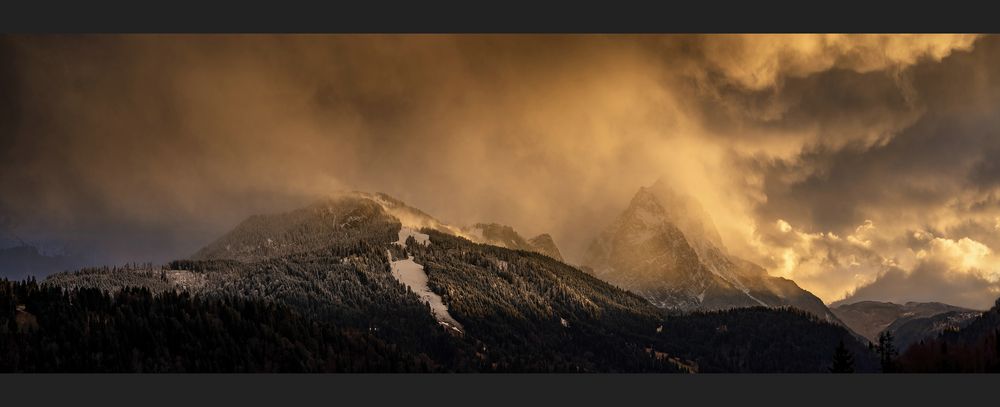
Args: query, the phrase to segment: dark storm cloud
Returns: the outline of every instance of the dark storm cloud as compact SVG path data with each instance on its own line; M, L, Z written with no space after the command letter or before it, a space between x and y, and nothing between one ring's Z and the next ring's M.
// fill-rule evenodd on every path
M675 186L698 198L714 218L729 249L796 280L829 301L864 282L887 260L906 257L905 233L922 230L953 241L967 236L991 245L986 228L994 215L996 170L990 152L1000 150L995 132L1000 50L996 37L952 36L13 36L0 38L0 192L0 226L29 239L59 239L105 254L104 261L163 260L188 255L250 214L289 209L343 188L388 192L450 223L503 222L528 235L549 232L571 262L638 189L665 174ZM978 229L957 226L967 211Z
M1000 63L1000 50L994 37L978 42L976 52L956 54L940 64L917 65L911 75L915 94L924 108L919 120L902 129L882 146L833 149L819 147L807 150L792 159L750 163L765 173L768 202L758 209L763 217L784 217L794 224L805 225L820 230L843 232L870 218L886 213L886 208L894 208L898 211L922 210L943 205L970 186L991 189L1000 178L994 167L993 152L1000 151L1000 138L997 131L1000 120L991 108L1000 104L1000 79L997 74L983 79L975 67ZM858 104L858 109L892 104L875 102ZM804 116L824 117L821 107ZM832 120L828 128L839 129ZM857 117L853 113L843 117Z
M0 187L6 192L0 201L5 218L15 219L20 234L122 243L125 248L147 236L160 236L151 244L133 248L138 257L184 256L248 214L285 209L342 188L387 191L446 218L462 222L496 219L527 224L534 205L560 194L559 186L581 179L557 166L575 158L563 158L561 130L579 137L598 137L580 126L581 120L605 121L603 112L629 114L628 106L606 106L623 101L612 84L593 81L602 76L610 81L634 75L635 58L627 41L516 37L240 36L49 36L4 38L3 76L5 113L18 119L7 121L0 156L3 160ZM528 173L548 184L518 187Z
M881 88L874 83L858 87L846 86L835 93L852 92L884 95L883 100L854 97L856 110L874 108L880 114L901 116L913 111L920 112L911 123L901 121L882 142L847 144L840 148L820 144L806 147L800 154L782 159L751 157L745 165L763 175L762 188L767 199L754 207L757 219L783 219L806 233L833 232L844 236L869 219L876 227L875 244L880 246L868 270L884 269L884 263L914 255L926 248L926 241L911 238L917 232L956 242L966 237L995 250L998 242L996 189L998 176L993 164L996 151L1000 151L999 119L995 108L1000 105L1000 73L993 69L1000 61L1000 44L995 37L980 38L972 52L957 52L937 63L918 63L897 76L900 97L893 102L890 88ZM927 294L939 289L944 297L957 298L949 293L952 288L979 299L996 296L994 283L978 284L980 278L958 273L962 278L953 278L945 272L955 269L938 263L932 267L911 258L912 279L905 270L894 269L859 289L852 299L899 297L905 290ZM824 84L805 88L818 91L821 101L824 89L838 81L818 78L831 75L833 71L801 79ZM804 115L822 121L827 112L840 110L819 108ZM835 132L846 128L836 124L836 115L822 127ZM865 116L853 113L842 115L846 120ZM985 275L996 276L995 267L988 268ZM839 74L860 77L873 74L846 73Z
M794 149L807 148L866 148L892 136L892 132L912 121L921 112L908 99L902 84L888 72L880 71L864 73L840 69L835 69L800 78L789 78L780 86L751 91L731 86L717 86L715 97L702 99L699 110L704 113L710 135L728 138L747 138L747 144L764 142L763 146L773 148L772 144ZM796 139L799 143L787 143Z
M987 150L982 152L983 156L979 161L974 164L970 170L968 180L973 184L983 190L993 190L1000 185L1000 163L995 158L1000 156L1000 149L996 145L987 147Z

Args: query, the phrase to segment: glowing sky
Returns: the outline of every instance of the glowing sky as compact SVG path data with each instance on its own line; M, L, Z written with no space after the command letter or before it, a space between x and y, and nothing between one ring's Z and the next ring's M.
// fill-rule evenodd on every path
M662 177L699 199L712 215L729 250L797 283L824 299L933 300L984 308L1000 295L1000 162L1000 37L955 35L639 36L155 36L0 36L0 233L32 241L55 240L104 254L105 261L163 260L187 256L250 214L294 208L320 195L343 189L387 192L452 224L494 221L512 225L526 236L549 231L569 262L579 261L588 242L624 207L638 188Z

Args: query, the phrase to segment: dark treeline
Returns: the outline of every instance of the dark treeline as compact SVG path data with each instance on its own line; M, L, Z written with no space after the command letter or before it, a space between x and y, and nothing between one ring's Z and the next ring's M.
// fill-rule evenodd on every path
M902 372L964 372L968 373L981 372L1000 373L1000 298L993 307L961 329L945 331L935 338L922 341L910 346L899 358L897 365Z
M434 371L443 369L424 354L412 354L366 330L345 327L305 317L285 306L244 298L203 298L185 293L165 292L155 296L146 288L127 288L113 295L98 289L66 290L29 281L12 282L0 281L0 371L11 372L412 372Z
M487 321L478 325L479 317L470 313L458 318L475 326L467 328L466 335L456 336L446 333L415 294L392 277L389 254L396 258L406 258L406 249L393 244L371 244L364 240L354 240L325 249L247 263L229 260L177 261L160 270L107 269L103 272L66 273L51 278L47 284L76 287L94 286L112 292L123 289L122 281L131 281L162 288L155 292L172 293L174 274L205 281L195 289L199 297L211 299L250 298L267 303L283 304L301 315L353 329L372 330L378 337L412 354L426 355L439 370L462 371L572 372L585 371L648 371L675 372L679 369L670 362L659 360L643 351L644 341L624 342L606 331L594 333L586 329L586 324L576 324L577 316L568 307L563 316L574 321L571 327L578 335L567 335L559 319L533 312L532 303L512 294L509 305L517 319ZM487 298L493 287L472 284L467 287L469 296ZM656 310L647 305L645 328L650 334L655 326ZM523 338L514 346L507 346L511 331ZM642 303L642 299L612 288L616 294ZM544 261L559 264L543 256L531 254ZM532 269L522 268L520 273L530 273ZM163 281L162 273L172 273ZM585 278L593 278L576 272Z
M348 238L306 244L323 248L262 257L214 258L175 261L163 267L139 266L91 269L52 276L45 282L4 283L3 371L299 371L566 372L829 372L838 346L843 341L856 371L873 371L872 353L838 326L819 321L804 312L770 309L749 309L669 317L642 298L541 254L480 244L425 229L433 242L425 247L409 239L405 247L394 244L400 226L393 228L361 228ZM391 260L411 257L425 268L431 290L442 296L452 316L465 327L462 335L450 333L436 321L427 304L392 276ZM342 210L336 221L357 222L357 213ZM284 239L271 240L285 251ZM307 236L285 236L302 242Z
M853 335L841 326L818 320L813 314L791 308L779 309L753 307L721 311L703 312L672 316L667 319L659 336L665 349L669 349L679 356L696 362L701 372L829 372L837 356L837 348L843 343L847 354L840 357L851 357L855 372L878 372L880 367L875 353L856 339Z
M68 288L96 288L113 293L128 288L122 282L135 282L145 288L154 287L153 293L169 294L179 291L189 292L205 300L246 299L268 304L278 304L317 322L333 324L341 329L369 332L403 351L416 355L426 355L440 371L479 371L486 362L476 356L474 344L449 334L436 322L425 303L392 277L385 247L372 245L362 240L353 240L326 249L252 262L228 260L184 260L172 262L162 269L111 269L104 273L66 273L50 277L45 284ZM190 284L183 291L176 280Z

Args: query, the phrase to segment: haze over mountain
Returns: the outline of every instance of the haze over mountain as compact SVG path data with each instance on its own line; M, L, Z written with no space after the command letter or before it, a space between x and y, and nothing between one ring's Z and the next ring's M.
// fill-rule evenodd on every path
M827 321L838 321L821 300L788 279L769 276L763 268L727 253L711 218L694 199L676 192L661 180L648 187L641 187L626 209L593 243L584 263L596 277L642 295L658 307L685 311L698 310L714 310L758 306L775 307L790 306L808 311Z
M276 342L299 353L262 353L297 371L728 372L818 372L827 370L833 350L842 341L856 356L860 371L874 371L873 355L844 328L801 311L756 308L669 316L640 296L613 286L544 254L471 241L446 231L455 230L422 212L384 194L351 193L339 195L290 212L252 216L187 260L174 261L163 267L104 267L52 275L41 288L28 285L0 286L0 297L11 294L33 305L17 312L15 323L30 335L7 343L26 356L9 363L0 360L0 369L65 369L80 362L100 371L136 370L172 371L180 366L197 371L214 371L220 366L237 370L268 371L273 362L261 358L259 349L230 345L225 348L237 354L221 359L187 336L211 326L213 338L228 338L236 328L253 333L255 344ZM153 315L143 331L127 327L137 322L122 313L61 324L58 316L48 313L68 297L50 294L52 286L64 290L81 305L69 308L94 316L108 312L101 296L110 293L128 309L134 304ZM130 358L87 359L105 351L105 341L88 340L91 335L107 335L122 328L117 344L134 350ZM61 332L62 349L88 349L74 357L37 354L27 344L48 340L51 332ZM231 312L219 317L211 313L226 303L252 310L236 319ZM221 322L207 324L174 315L197 310L197 317ZM130 333L162 329L175 334L137 337ZM733 352L717 352L722 345ZM411 216L406 223L397 214ZM168 349L172 358L161 357Z
M274 215L255 215L242 222L233 230L193 255L193 259L219 259L254 260L294 252L308 251L327 246L332 242L341 240L355 231L382 227L386 223L400 222L407 230L414 231L429 228L440 232L463 237L473 241L511 249L538 252L562 261L558 249L546 233L532 239L533 243L526 240L509 226L492 223L478 223L469 227L461 228L443 223L422 211L384 193L368 193L356 191L343 193L291 212ZM383 213L391 217L378 216Z
M544 233L527 240L518 234L512 227L495 223L478 223L463 229L463 235L474 241L512 249L532 251L544 254L557 260L564 261L550 234Z
M15 280L23 279L32 276L40 278L56 272L76 269L86 264L82 259L67 255L42 253L37 247L23 243L18 245L4 248L0 248L0 277Z
M985 310L1000 293L1000 166L994 158L1000 154L1000 37L993 35L801 35L238 35L6 35L0 43L0 236L59 241L101 260L90 264L159 263L190 255L253 214L292 212L338 190L385 191L459 229L480 223L508 224L526 241L547 233L559 250L538 249L581 265L591 242L642 187L662 173L678 192L695 197L714 222L715 236L690 237L696 225L676 225L706 268L713 269L702 240L729 257L747 260L830 303L837 301L939 302Z
M959 329L983 312L940 303L926 303L908 302L904 304L872 301L862 301L856 303L836 305L830 309L850 328L873 342L877 342L879 334L885 331L891 331L896 337L896 344L902 350L921 339L933 337L947 329Z
M927 373L950 373L954 372L969 373L1000 373L1000 299L998 299L991 308L970 319L963 321L960 327L947 329L937 335L925 338L913 344L900 355L899 363L903 371Z

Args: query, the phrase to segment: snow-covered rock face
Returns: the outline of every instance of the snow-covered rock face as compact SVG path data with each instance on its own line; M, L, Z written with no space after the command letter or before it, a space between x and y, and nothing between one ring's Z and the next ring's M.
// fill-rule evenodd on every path
M704 209L697 200L690 196L675 191L661 179L646 189L660 205L664 210L662 214L666 221L670 222L677 226L699 252L711 248L721 251L724 255L728 253L711 217Z
M643 187L635 196L626 210L590 246L585 263L591 268L596 276L621 287L642 294L655 305L666 308L692 309L700 307L707 293L720 285L717 277L701 264L697 253L690 245L682 232L668 218L657 198Z
M675 192L659 181L651 187L640 188L625 211L593 241L587 252L584 263L596 277L640 294L658 307L682 310L707 310L754 306L794 306L811 312L829 320L837 320L819 299L788 280L768 276L763 268L728 254L711 219L694 199Z

